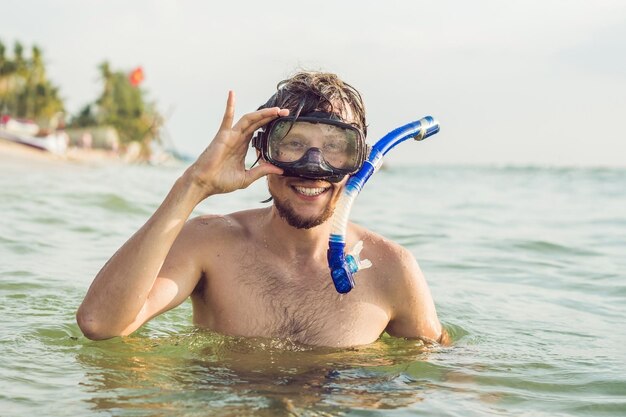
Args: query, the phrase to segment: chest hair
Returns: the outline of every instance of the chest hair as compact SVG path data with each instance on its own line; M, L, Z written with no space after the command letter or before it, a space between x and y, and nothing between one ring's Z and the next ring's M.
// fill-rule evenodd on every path
M237 279L251 299L252 307L250 320L273 337L286 338L307 343L322 342L336 332L336 324L349 309L351 302L348 297L338 294L335 290L328 270L322 267L314 270L303 270L284 261L275 266L256 257L253 262L242 262Z

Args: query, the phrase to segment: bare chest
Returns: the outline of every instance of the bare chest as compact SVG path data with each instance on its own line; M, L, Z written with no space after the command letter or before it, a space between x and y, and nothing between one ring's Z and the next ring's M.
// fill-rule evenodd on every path
M367 286L359 286L345 296L336 292L326 269L300 271L295 267L278 267L258 260L254 263L243 260L237 264L221 268L221 274L207 277L202 286L202 292L194 298L194 319L197 324L226 334L256 337L284 338L306 344L330 346L347 346L371 343L377 339L387 326L389 319L384 307Z

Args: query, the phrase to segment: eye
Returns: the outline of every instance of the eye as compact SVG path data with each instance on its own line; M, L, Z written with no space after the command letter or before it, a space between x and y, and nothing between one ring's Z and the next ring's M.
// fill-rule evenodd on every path
M280 147L287 151L300 151L308 147L308 143L305 139L295 136L291 136L286 138L281 142Z
M290 140L284 143L285 146L290 148L299 149L305 146L303 142L302 141L293 139L294 140Z
M327 142L324 145L324 150L330 152L344 152L346 147L344 142L336 140L331 141Z

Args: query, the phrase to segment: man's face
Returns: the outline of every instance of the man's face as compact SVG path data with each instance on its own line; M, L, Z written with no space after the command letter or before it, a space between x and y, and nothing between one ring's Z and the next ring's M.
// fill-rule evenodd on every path
M348 179L347 174L340 182L332 183L326 180L284 176L269 174L268 179L268 187L276 208L280 215L284 219L293 227L300 229L308 229L319 225L325 222L333 215L336 204ZM346 120L349 124L354 119L352 109L347 108Z
M348 177L346 176L341 182L333 183L323 180L316 180L294 177L287 177L280 175L268 175L268 182L269 190L280 216L284 219L293 227L300 229L308 229L320 225L330 218L334 212L335 206Z

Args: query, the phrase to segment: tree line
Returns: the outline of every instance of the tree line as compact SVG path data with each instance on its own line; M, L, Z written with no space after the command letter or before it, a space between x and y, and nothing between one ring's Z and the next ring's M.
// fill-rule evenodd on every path
M41 50L38 46L32 46L29 57L25 56L24 47L20 42L15 42L13 50L13 58L8 57L5 45L0 40L0 112L19 118L31 119L40 122L53 117L58 113L64 112L64 105L59 93L59 89L48 80Z
M154 104L147 101L147 93L138 85L141 80L130 78L127 71L113 70L107 61L102 62L98 67L102 89L101 94L93 101L87 104L75 115L67 115L59 88L50 81L47 76L42 50L35 44L30 50L30 55L26 56L24 46L19 42L15 42L11 57L5 45L0 39L0 113L16 118L33 120L41 126L48 126L51 119L60 116L71 127L87 128L91 127L110 126L117 130L121 143L140 142L145 146L158 137L159 130L163 122L162 116L157 111Z

